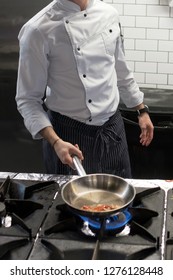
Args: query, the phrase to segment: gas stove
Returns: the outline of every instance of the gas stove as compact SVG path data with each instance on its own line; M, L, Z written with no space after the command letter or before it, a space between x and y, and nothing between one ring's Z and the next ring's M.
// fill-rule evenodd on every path
M162 180L157 181L137 180L128 180L136 188L136 195L132 205L122 213L118 213L115 217L107 218L102 221L96 219L92 220L77 216L72 213L62 199L61 194L61 189L64 184L74 177L72 176L38 174L7 174L7 177L0 173L0 194L0 259L15 260L47 260L51 259L62 260L92 260L96 259L101 260L139 260L137 259L152 260L173 259L173 207L172 203L173 195L173 191L171 184L167 183L168 188L163 188Z

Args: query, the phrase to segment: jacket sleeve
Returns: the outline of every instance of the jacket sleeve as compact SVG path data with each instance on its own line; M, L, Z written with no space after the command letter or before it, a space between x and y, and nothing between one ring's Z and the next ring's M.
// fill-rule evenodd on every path
M38 132L45 127L51 125L46 112L43 107L43 99L47 85L47 74L48 62L46 54L46 46L42 37L38 30L33 28L29 26L24 26L19 34L20 48L17 85L17 92L16 97L17 107L20 113L24 119L24 122L26 127L32 135L32 137L36 139L41 137Z
M131 70L128 66L125 57L124 47L123 36L120 27L120 36L119 36L116 44L115 59L115 67L117 75L117 85L119 90L120 96L121 99L126 106L130 108L134 107L142 103L144 94L140 90L134 78L134 76Z

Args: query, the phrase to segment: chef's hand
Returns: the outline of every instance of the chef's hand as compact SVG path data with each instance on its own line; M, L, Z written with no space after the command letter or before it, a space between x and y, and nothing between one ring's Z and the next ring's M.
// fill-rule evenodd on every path
M82 160L84 159L83 156L82 152L77 144L76 145L72 145L71 143L63 141L64 140L60 139L55 143L54 148L54 149L57 155L63 164L67 164L68 165L73 169L75 169L75 167L73 163L72 155L74 155L78 156L79 159Z
M149 113L143 113L139 116L138 117L138 122L141 129L140 139L140 143L144 146L148 146L151 142L153 138L154 131L154 127L148 114Z

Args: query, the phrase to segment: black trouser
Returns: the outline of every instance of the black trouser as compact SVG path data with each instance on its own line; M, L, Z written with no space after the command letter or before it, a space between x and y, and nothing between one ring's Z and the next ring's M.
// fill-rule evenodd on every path
M73 144L78 144L80 149L83 153L84 159L82 163L85 170L87 174L98 173L103 173L112 174L126 178L131 178L131 172L130 163L123 120L119 111L116 112L104 125L100 126L96 126L88 125L52 111L48 112L52 124L57 134L65 141L69 142ZM45 164L46 168L46 172L50 174L76 174L70 167L61 163L54 150L48 142L45 139L43 142L43 151Z

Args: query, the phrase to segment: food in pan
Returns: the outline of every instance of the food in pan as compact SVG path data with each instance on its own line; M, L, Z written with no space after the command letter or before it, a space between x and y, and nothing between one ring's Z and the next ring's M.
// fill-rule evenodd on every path
M113 204L107 205L109 204L96 204L92 205L83 205L81 208L81 210L93 212L101 212L114 210L118 208L118 206Z

